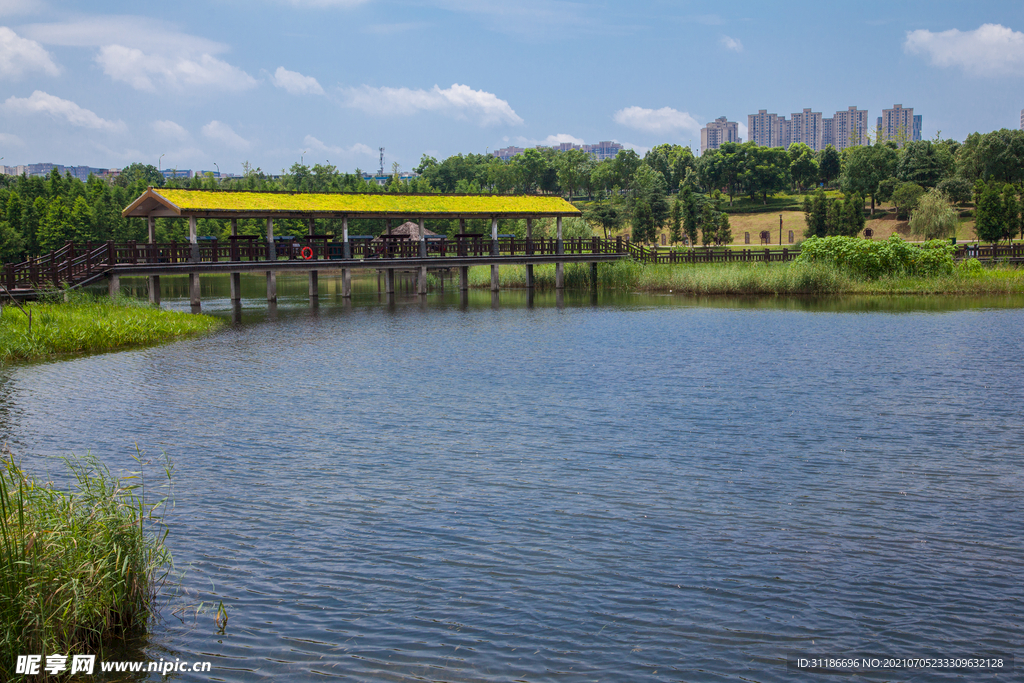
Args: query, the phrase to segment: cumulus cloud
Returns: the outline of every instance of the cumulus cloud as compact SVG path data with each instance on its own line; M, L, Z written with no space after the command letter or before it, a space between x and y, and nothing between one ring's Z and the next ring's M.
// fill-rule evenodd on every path
M25 115L44 114L58 120L62 120L74 126L96 130L112 132L122 132L126 130L125 124L121 121L110 121L100 117L90 110L81 107L73 102L36 90L29 98L10 97L4 102L3 109L12 113Z
M101 15L66 22L33 24L23 27L23 34L44 44L72 47L97 47L116 44L160 54L179 54L195 56L206 54L219 54L227 51L229 46L219 42L181 32L173 26L160 21L144 17L117 15Z
M738 39L733 38L729 36L723 35L720 39L720 44L727 49L738 53L743 51L743 47L742 42Z
M320 95L324 94L324 90L315 78L311 76L305 76L300 73L288 70L281 66L276 70L271 79L273 83L276 87L282 88L292 95L311 94Z
M634 129L653 133L668 134L683 131L699 134L701 126L697 120L687 112L681 112L668 106L656 110L633 106L618 111L613 115L613 120L620 124Z
M213 141L220 143L237 150L247 150L250 146L250 142L237 134L229 125L219 121L214 120L202 127L202 132L204 136Z
M963 32L956 29L939 32L933 32L921 29L908 32L904 46L907 53L927 56L933 66L948 67L958 67L973 75L995 76L1004 74L1019 75L1024 71L1024 34L998 24L984 24L977 29Z
M367 156L371 158L376 158L377 151L362 143L356 143L349 147L344 147L327 145L312 135L306 135L303 143L305 147L312 151L324 152L336 156L347 157L363 155Z
M436 85L430 90L386 87L375 88L366 85L343 90L347 106L375 114L409 115L422 111L435 111L460 120L472 120L481 125L509 124L516 125L523 123L523 119L517 115L508 102L491 93L473 89L466 85L455 84L443 90Z
M745 140L749 141L748 138L748 129L747 125L741 122L738 122L738 135L741 140Z
M180 141L184 141L189 139L190 135L187 130L175 122L168 120L158 120L153 122L152 127L156 133L162 137Z
M10 28L0 26L0 78L19 78L29 72L41 72L51 76L57 76L60 70L48 52L36 41L20 37Z
M237 92L254 87L258 82L242 70L206 53L197 59L182 57L169 57L145 53L140 50L120 45L109 45L101 48L96 58L97 63L103 68L104 73L113 79L125 82L138 90L155 91L160 87L177 91L198 87Z
M585 141L569 134L560 133L549 135L543 139L534 139L518 136L515 141L517 145L530 147L541 146L556 146L563 143L571 143L577 145L584 145ZM506 136L505 140L507 143L508 139Z

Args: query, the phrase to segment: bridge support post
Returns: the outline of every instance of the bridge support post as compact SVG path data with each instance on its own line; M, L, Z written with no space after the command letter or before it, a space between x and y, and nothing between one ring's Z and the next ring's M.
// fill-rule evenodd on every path
M420 258L426 258L427 254L424 219L421 217L418 222L419 228L419 252ZM418 275L418 295L427 295L427 267L424 265L419 268Z
M598 262L591 262L590 267L590 275L591 287L596 290L598 285Z
M189 273L189 284L190 304L193 306L201 306L200 280L200 276L196 273Z
M385 294L394 294L394 283L395 277L393 268L386 268L385 271Z
M155 305L159 305L161 301L160 278L159 276L149 276L148 281L148 295L149 303Z
M108 278L108 293L111 298L116 298L120 292L120 280L119 276L115 274L111 274Z
M199 262L199 249L197 235L197 222L195 216L189 216L189 238L191 254L190 258L193 263Z
M318 270L311 270L309 273L309 296L311 299L318 298ZM314 235L315 221L314 217L309 217L308 222L308 235ZM314 259L316 259L316 255L314 252ZM311 245L313 240L309 240Z
M268 261L272 263L277 260L276 249L273 230L273 219L268 217L266 225L267 231L268 253ZM277 302L277 294L276 271L272 270L266 271L267 287L267 298L268 302Z
M240 301L240 272L230 273L230 298L231 302L235 303ZM231 219L230 223L231 227L231 235L237 237L237 219ZM233 250L237 253L237 247ZM237 246L237 241L235 243Z
M161 297L159 276L148 276L148 299L150 304L159 305ZM152 215L147 217L148 239L150 245L149 252L150 257L149 262L154 262L155 245L155 219Z
M491 252L492 256L498 256L499 250L497 231L498 227L498 221L496 217L492 217L491 226L492 247ZM499 291L499 266L496 264L491 266L491 291L495 292Z
M556 254L561 255L564 253L564 247L562 235L562 216L556 217ZM560 261L556 263L556 289L560 290L564 289L564 264Z
M348 226L348 217L344 216L342 220L343 235L342 252L343 259L347 260L351 258L351 246L349 241ZM342 268L342 298L351 298L351 271L347 268Z
M460 276L460 290L464 292L468 291L469 287L469 266L459 266Z
M526 218L526 240L527 244L526 251L527 255L532 255L532 236L533 218ZM526 270L526 285L528 289L533 289L535 286L534 275L534 268L533 264L528 264L525 266Z

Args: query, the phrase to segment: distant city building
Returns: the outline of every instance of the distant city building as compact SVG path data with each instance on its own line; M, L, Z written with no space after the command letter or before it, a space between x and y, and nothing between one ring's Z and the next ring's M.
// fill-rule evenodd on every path
M913 115L913 128L912 141L922 141L923 115Z
M877 135L881 141L893 141L901 146L905 142L913 140L915 122L913 108L905 108L900 104L896 104L890 109L884 109L882 115L877 121Z
M718 149L723 143L730 142L741 142L738 133L738 122L729 122L725 116L718 118L701 129L701 137L700 150L701 154L710 149Z
M834 118L822 118L822 144L823 148L829 145L835 145L834 136Z
M596 144L586 144L580 145L572 143L560 143L549 148L562 152L578 149L583 151L590 155L597 161L614 158L623 147L620 143L609 141L603 141ZM493 151L491 154L507 162L517 155L525 152L524 148L512 146ZM538 145L537 149L543 149L548 147Z
M773 147L784 147L788 142L782 142L783 132L788 139L788 125L784 126L780 123L785 121L784 117L780 117L773 113L769 113L765 110L760 110L757 114L748 114L748 140L760 146Z
M517 155L524 153L526 149L513 146L508 147L493 151L492 155L501 159L507 162Z
M164 169L159 171L163 175L165 179L180 178L192 178L192 173L191 169Z
M832 135L828 144L832 144L838 151L849 147L867 145L868 141L869 119L867 110L860 110L855 106L851 106L845 111L837 111L831 123Z
M823 125L821 112L812 112L810 108L805 108L799 113L793 113L788 123L789 133L788 137L785 141L784 146L801 142L816 151L823 149Z
M373 174L364 172L362 175L364 181L376 183L377 185L386 186L393 177L394 174ZM398 175L400 181L407 181L419 177L419 174L411 172L400 172Z
M100 178L108 176L112 169L99 168L84 166L65 166L60 164L46 163L11 166L0 166L0 170L5 175L19 176L24 175L31 177L47 177L55 168L62 176L69 174L73 177L86 182L91 174ZM116 175L117 169L113 169Z

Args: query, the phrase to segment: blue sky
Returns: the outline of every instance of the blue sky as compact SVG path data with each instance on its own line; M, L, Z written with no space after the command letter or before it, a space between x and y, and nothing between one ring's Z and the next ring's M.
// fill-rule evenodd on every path
M723 114L746 129L746 115L763 108L786 116L807 106L828 116L851 105L868 109L871 120L897 102L924 116L924 135L963 138L971 132L1018 126L1024 102L1024 2L822 2L569 2L550 0L221 0L153 4L115 1L0 0L0 155L6 165L40 162L120 167L135 160L169 167L241 172L243 161L275 173L295 162L329 162L344 170L377 168L379 147L386 147L386 165L411 170L425 153L436 157L560 141L614 140L642 151L665 141L699 147L699 127Z

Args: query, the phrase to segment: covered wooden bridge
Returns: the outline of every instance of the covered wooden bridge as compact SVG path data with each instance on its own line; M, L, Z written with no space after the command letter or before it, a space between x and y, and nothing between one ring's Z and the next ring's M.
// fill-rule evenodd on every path
M498 264L515 263L526 264L528 286L533 286L533 264L552 262L556 264L556 287L563 287L563 262L572 261L596 262L620 259L629 248L620 240L613 242L596 239L565 241L562 236L562 218L582 215L578 209L560 197L414 194L323 194L276 192L235 192L150 188L123 211L123 216L147 218L149 243L117 248L130 252L110 254L108 276L114 289L120 275L148 275L150 301L160 301L160 275L187 273L190 278L190 297L193 304L199 304L199 278L202 273L231 273L231 298L240 299L239 273L249 271L266 271L268 300L276 300L276 273L282 270L309 270L309 296L317 296L317 273L322 268L341 268L343 277L343 296L351 296L350 271L354 268L373 268L385 271L385 291L393 293L395 268L416 269L419 294L426 294L426 268L460 267L462 289L468 286L468 268L473 265L491 265L493 290L498 290ZM349 236L349 219L384 219L388 235L392 221L413 221L419 224L418 239L387 239L375 241ZM156 244L155 225L156 218L188 218L189 244ZM230 236L227 244L198 238L196 221L201 218L230 220ZM302 219L309 227L305 239L283 242L274 235L274 219ZM453 238L428 237L423 225L426 219L459 219L461 232ZM499 219L526 219L526 239L498 235ZM238 219L265 219L266 239L238 235ZM556 238L534 240L532 233L534 219L556 218ZM317 220L341 219L342 235L317 234ZM489 219L490 235L466 233L466 219Z

